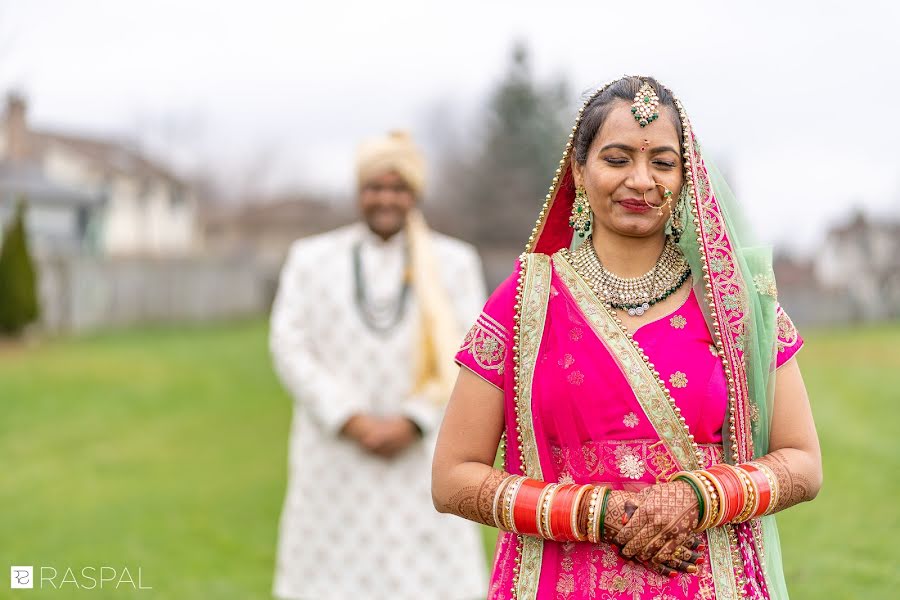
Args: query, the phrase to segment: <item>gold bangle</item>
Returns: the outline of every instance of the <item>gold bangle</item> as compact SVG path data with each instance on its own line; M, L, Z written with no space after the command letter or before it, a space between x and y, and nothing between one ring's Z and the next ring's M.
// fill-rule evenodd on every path
M538 535L546 539L553 540L549 520L553 498L561 484L557 483L553 483L546 486L542 491L539 497L536 516L537 522Z
M747 494L747 500L743 511L736 517L735 522L744 522L750 519L759 507L759 497L758 490L755 483L745 471L738 466L735 470L745 486Z
M507 491L503 513L504 520L508 528L507 530L515 533L519 533L515 526L515 522L513 516L513 508L516 496L523 483L527 478L523 476L518 476L518 479L512 482Z
M704 487L710 495L710 508L708 512L707 519L704 520L703 527L704 530L715 526L722 513L722 507L719 494L718 482L714 483L711 475L702 470L692 472L704 483Z
M580 523L581 505L584 496L588 491L593 492L594 486L590 485L582 485L576 494L571 511L571 526L573 535L577 541L584 541L587 537L587 531L583 535L579 528Z
M501 483L495 493L493 504L492 515L497 528L505 530L504 523L502 517L502 504L501 500L505 497L506 488L510 482L519 476L513 475L508 475Z
M589 498L588 514L587 519L587 529L586 536L588 541L592 543L597 543L593 534L594 528L594 521L597 515L598 504L597 500L603 487L594 487L591 492Z

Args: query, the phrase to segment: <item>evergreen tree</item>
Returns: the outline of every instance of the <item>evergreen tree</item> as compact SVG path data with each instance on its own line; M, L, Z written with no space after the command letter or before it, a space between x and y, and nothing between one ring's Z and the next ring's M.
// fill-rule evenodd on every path
M15 335L21 333L25 326L37 319L39 312L36 285L35 268L28 248L25 227L25 201L19 200L12 220L4 234L0 248L0 334Z
M567 119L570 108L566 83L562 79L546 84L537 83L532 72L527 46L520 44L514 48L507 73L492 94L479 130L483 134L466 153L467 159L456 158L456 164L449 166L453 194L457 197L467 217L466 237L477 242L523 244L528 237L553 177L569 134Z

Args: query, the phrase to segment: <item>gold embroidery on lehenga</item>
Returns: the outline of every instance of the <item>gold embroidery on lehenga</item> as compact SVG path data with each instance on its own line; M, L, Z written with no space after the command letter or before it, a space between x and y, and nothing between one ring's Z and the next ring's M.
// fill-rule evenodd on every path
M794 346L797 342L799 338L797 330L787 313L779 305L777 309L777 346L779 352L784 352L786 348Z
M504 327L483 312L469 331L464 340L461 351L468 350L478 366L486 370L496 370L499 375L503 375L507 351L506 339L508 335Z
M623 423L626 427L630 428L634 428L639 424L639 420L637 416L634 412L630 412L623 417Z
M619 460L619 469L622 476L630 479L637 480L642 477L646 470L643 462L636 454L626 454Z
M584 374L580 371L576 370L571 372L567 377L567 381L571 384L576 386L580 386L584 380Z
M670 324L673 328L678 329L684 329L687 322L685 317L681 315L674 315L670 320Z
M683 388L687 386L688 382L686 374L680 371L677 371L670 376L669 381L672 386L676 388Z

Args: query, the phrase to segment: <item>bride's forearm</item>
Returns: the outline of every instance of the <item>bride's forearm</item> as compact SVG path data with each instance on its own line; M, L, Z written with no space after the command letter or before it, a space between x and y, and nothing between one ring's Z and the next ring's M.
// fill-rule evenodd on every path
M468 462L457 465L441 478L435 478L432 488L434 506L439 512L452 514L496 528L493 515L493 503L498 488L506 478L507 474L482 463Z
M778 491L775 506L768 512L772 513L780 511L800 503L814 499L821 487L822 481L822 475L819 461L804 451L792 448L784 448L772 452L753 461L767 466L776 479Z

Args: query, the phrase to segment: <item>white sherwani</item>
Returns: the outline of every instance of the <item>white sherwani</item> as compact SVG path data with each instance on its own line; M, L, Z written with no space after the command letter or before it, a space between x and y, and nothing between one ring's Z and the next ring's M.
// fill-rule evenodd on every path
M288 487L281 521L274 590L278 598L313 600L459 600L486 596L486 566L477 526L458 517L436 513L430 495L431 457L442 410L427 400L411 397L418 316L413 293L409 294L403 319L387 334L376 333L366 325L355 304L352 247L361 241L362 272L367 296L376 302L398 297L405 264L405 241L402 232L384 243L361 223L295 242L283 270L272 316L270 343L276 370L296 403L290 438ZM481 265L474 247L432 232L432 248L460 325L465 328L477 318L485 299ZM425 438L391 460L368 454L338 432L346 420L355 412L409 416L424 429Z

